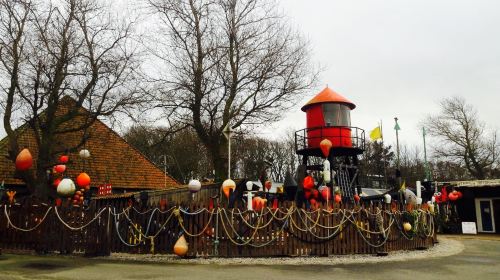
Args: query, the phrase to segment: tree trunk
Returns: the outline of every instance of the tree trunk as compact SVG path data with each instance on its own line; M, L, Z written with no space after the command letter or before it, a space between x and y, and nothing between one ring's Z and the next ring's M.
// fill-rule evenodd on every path
M40 160L37 164L36 176L34 181L31 186L28 186L33 196L43 201L48 201L52 197L53 197L55 193L50 184L48 176L47 171L44 167L46 163Z
M213 141L209 143L204 143L210 155L213 168L215 172L215 181L222 181L228 178L227 169L227 157L228 153L227 146L227 141L221 137L218 141Z

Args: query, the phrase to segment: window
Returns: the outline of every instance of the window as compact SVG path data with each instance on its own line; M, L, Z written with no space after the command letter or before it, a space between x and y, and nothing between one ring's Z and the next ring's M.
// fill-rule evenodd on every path
M342 104L325 103L323 106L323 113L325 122L325 126L350 126L350 110L348 106Z

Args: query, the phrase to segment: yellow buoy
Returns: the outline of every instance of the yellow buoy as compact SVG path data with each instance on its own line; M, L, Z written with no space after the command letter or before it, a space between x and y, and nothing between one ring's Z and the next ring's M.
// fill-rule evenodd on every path
M412 228L411 224L407 222L406 221L403 225L404 230L406 231L410 231Z

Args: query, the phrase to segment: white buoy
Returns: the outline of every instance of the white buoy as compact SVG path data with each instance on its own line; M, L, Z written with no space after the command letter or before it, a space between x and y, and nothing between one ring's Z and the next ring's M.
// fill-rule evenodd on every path
M76 187L74 183L71 179L67 178L63 178L57 187L57 191L58 195L65 197L68 197L74 194L76 189Z
M323 164L323 175L324 183L329 183L331 182L331 178L330 163L326 158Z
M188 189L191 193L195 193L199 191L201 188L201 182L198 180L194 179L190 181L188 185Z
M85 149L83 149L79 152L79 156L82 158L86 159L90 157L90 153L89 150Z

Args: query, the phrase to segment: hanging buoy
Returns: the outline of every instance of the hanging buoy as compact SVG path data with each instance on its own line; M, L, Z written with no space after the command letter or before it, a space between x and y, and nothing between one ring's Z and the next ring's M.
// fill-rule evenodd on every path
M336 203L340 203L342 200L342 198L340 194L336 194L334 199Z
M76 181L77 185L82 188L86 186L90 185L91 179L89 175L87 173L83 172L77 176Z
M313 211L319 208L319 204L316 199L312 198L311 200L310 198L310 202L309 200L310 204L311 210L313 210Z
M56 178L53 183L53 185L56 189L57 188L61 181L61 179L60 178Z
M65 155L61 155L59 158L59 163L64 164L66 164L69 160L69 156Z
M456 191L453 191L449 193L448 196L448 197L450 201L454 201L458 200L459 197Z
M314 180L312 176L306 176L303 181L303 186L305 190L311 190L314 186Z
M318 199L319 195L319 191L316 189L312 189L311 192L311 197L314 199Z
M232 180L231 179L227 179L223 182L222 186L222 190L225 196L229 199L230 191L232 189L234 191L236 187L236 183Z
M265 190L266 188L267 192L269 192L272 186L272 185L271 181L265 181L265 182L264 186L265 184Z
M29 150L25 148L26 149L21 150L21 152L17 155L15 163L16 169L16 170L21 171L25 171L31 168L33 164L33 158Z
M66 169L66 165L60 164L61 165L57 165L54 167L54 171L57 173L63 173Z
M322 198L326 201L330 200L331 198L331 192L330 188L326 186L322 186L319 190L319 191L321 194Z
M326 159L323 163L323 177L324 183L330 183L331 181L331 175L330 166L330 162Z
M273 201L272 208L274 210L278 209L278 200L276 197Z
M354 195L354 200L357 202L361 201L360 200L360 196L357 194Z
M332 142L328 139L323 139L320 143L320 147L323 154L325 158L327 158L330 152L330 150L332 146Z
M252 191L253 187L253 182L251 181L247 181L246 184L247 191Z
M201 188L201 182L199 180L193 179L188 184L188 190L192 193L194 193L198 192Z
M188 244L183 234L181 236L176 242L173 249L175 254L180 257L184 257L187 254L188 250Z
M67 178L63 178L57 187L57 191L58 195L65 197L69 197L73 195L75 192L76 188L74 183L71 179Z
M86 159L90 157L90 153L89 150L85 149L83 149L79 152L79 156L82 158Z
M407 222L406 221L403 225L404 230L406 231L410 231L412 228L411 224Z

